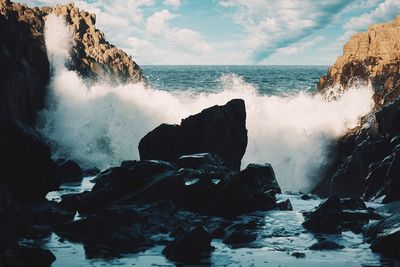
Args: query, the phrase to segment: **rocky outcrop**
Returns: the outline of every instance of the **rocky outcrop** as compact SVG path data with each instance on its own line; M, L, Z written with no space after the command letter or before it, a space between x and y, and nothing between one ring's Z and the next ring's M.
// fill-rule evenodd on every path
M330 67L326 76L321 77L318 86L318 91L325 91L327 88L338 85L345 89L350 86L356 81L361 80L366 81L370 80L375 92L374 99L377 106L385 105L393 101L400 93L400 46L398 45L400 38L400 16L393 21L388 23L373 25L369 27L367 32L355 33L344 46L343 51L343 55L338 58L334 65Z
M162 124L149 133L140 140L139 147L140 158L143 160L152 159L175 161L182 155L209 152L218 155L225 165L234 170L239 170L241 161L246 149L247 143L246 114L244 101L240 99L235 99L230 101L225 106L215 106L205 109L201 113L194 115L182 120L181 125L174 125Z
M72 33L72 47L69 67L77 71L83 76L95 79L99 77L118 82L135 82L143 80L141 70L131 57L105 40L104 34L95 28L95 16L77 8L72 4L54 7L30 8L24 5L6 0L0 0L0 65L1 69L0 78L0 142L2 146L0 153L2 174L0 178L6 184L17 199L22 200L43 199L47 192L58 187L59 168L51 159L50 148L41 140L41 136L34 130L37 112L44 108L47 89L50 77L50 67L46 50L44 36L45 17L52 12L64 17Z
M355 34L344 47L343 55L339 57L334 65L329 68L327 76L321 77L318 88L319 92L327 94L345 90L356 81L370 82L374 91L375 106L372 112L360 120L360 125L341 138L332 154L332 165L319 185L313 191L321 196L362 197L368 200L382 198L384 202L394 201L400 199L400 195L394 189L398 183L398 169L397 157L400 115L399 111L400 103L399 97L400 93L400 48L398 44L400 39L400 16L393 21L385 24L371 25L367 32Z
M95 27L96 19L96 15L89 13L74 6L73 2L66 5L58 5L54 7L44 7L40 9L44 16L52 12L59 16L64 16L69 27L72 33L72 42L71 61L68 67L75 71L77 71L86 78L103 79L107 78L113 82L118 82L125 83L142 81L143 77L141 69L133 60L131 56L127 55L124 51L109 43L105 38L105 34Z

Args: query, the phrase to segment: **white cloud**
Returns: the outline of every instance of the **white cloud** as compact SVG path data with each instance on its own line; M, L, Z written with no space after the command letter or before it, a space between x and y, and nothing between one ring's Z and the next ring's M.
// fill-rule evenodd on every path
M370 12L364 14L358 17L354 17L349 20L343 27L346 31L350 31L354 32L355 31L366 30L369 24L373 24L379 22L385 22L389 20L394 18L396 15L400 14L400 0L387 0L381 3L374 9Z
M180 0L164 0L164 5L168 5L171 6L176 9L176 8L180 7L181 4Z
M228 9L235 9L234 21L242 27L246 34L246 48L252 51L255 60L259 61L273 54L276 50L290 45L312 34L317 30L322 28L332 20L337 14L342 9L349 3L345 0L318 1L306 0L274 0L270 1L258 0L220 0L220 5Z
M299 42L285 47L279 48L275 51L277 52L273 54L272 57L274 57L282 55L290 55L297 54L305 49L313 46L325 39L325 37L321 36L316 36L316 37L309 41Z
M149 33L163 39L168 42L171 46L176 47L188 51L201 54L204 53L208 53L212 50L200 33L186 28L182 28L172 27L169 25L169 21L178 16L171 13L167 10L163 10L161 11L155 12L152 16L148 17L146 23L146 28Z

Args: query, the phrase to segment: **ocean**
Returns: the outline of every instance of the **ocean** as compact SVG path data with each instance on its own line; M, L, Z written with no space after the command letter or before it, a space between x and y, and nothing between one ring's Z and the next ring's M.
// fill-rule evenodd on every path
M311 93L315 92L316 86L320 76L325 75L327 71L328 66L284 66L246 65L168 65L145 65L141 67L152 88L160 90L175 91L191 91L195 93L207 92L212 93L218 92L224 89L223 84L223 78L232 75L239 77L246 83L254 85L259 93L265 95L271 95L286 96L295 94L301 92L307 92Z

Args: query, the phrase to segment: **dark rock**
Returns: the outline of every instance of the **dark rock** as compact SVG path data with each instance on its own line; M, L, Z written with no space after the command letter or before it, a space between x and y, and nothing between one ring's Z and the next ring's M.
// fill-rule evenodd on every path
M261 165L253 164L249 164L248 167L228 180L222 188L215 195L211 202L210 208L211 214L222 216L234 216L258 210L268 210L276 207L276 203L275 198L267 191L281 192L273 171L271 165L267 164Z
M277 203L277 205L278 209L284 211L292 211L293 209L293 207L289 199L287 199L285 200Z
M395 101L395 102L383 107L382 108L381 110L375 113L376 118L378 126L379 133L383 135L388 134L392 136L400 134L400 99L399 99Z
M142 138L139 144L140 159L155 159L171 161L177 160L180 156L184 155L209 152L218 155L225 164L227 166L235 170L239 170L241 160L245 152L247 144L246 115L244 100L239 99L230 100L225 106L214 106L204 110L200 113L182 120L181 125L172 125L162 124Z
M2 117L0 114L0 145L1 149L0 154L2 170L1 180L7 185L17 200L43 200L47 193L58 188L59 182L58 178L59 174L58 166L51 158L50 149L41 139L37 132L14 119L8 116Z
M178 238L168 245L167 245L163 251L163 254L169 259L177 261L181 261L190 262L209 257L212 248L211 243L212 238L211 235L204 227L199 226L196 227L188 233Z
M176 160L176 162L179 168L189 168L193 169L200 168L204 168L205 165L209 165L216 166L223 165L223 163L219 158L218 156L210 153L197 153L199 154L184 155L180 157Z
M306 257L305 253L298 252L294 252L290 255L292 256L297 258L297 259L301 258L305 258Z
M396 213L372 225L367 229L366 234L367 241L371 243L371 247L372 251L381 253L387 256L391 257L400 258L400 248L398 245L400 241L400 231L399 227L400 223L400 214Z
M227 237L223 239L223 241L225 244L234 245L247 244L256 240L256 236L255 235L250 233L244 229L239 228L235 228L234 231L233 231L227 235Z
M81 168L77 163L72 160L68 159L60 159L56 161L59 167L60 171L60 176L61 182L81 182L83 178L83 172Z
M323 240L323 241L318 242L309 247L310 250L336 250L344 248L345 247L334 242L330 241Z
M345 198L341 199L334 197L330 197L313 211L305 215L305 221L303 225L305 228L315 232L324 233L330 233L334 234L341 233L342 229L348 229L356 233L361 233L364 226L366 224L371 220L379 219L381 217L371 209L368 209L362 200L358 198Z
M17 251L17 257L25 264L22 266L41 266L45 267L47 266L51 266L52 264L56 259L56 258L52 252L46 249L39 248L33 247L20 247Z
M320 205L314 211L307 215L303 224L305 228L314 232L332 234L342 233L341 219L340 217L343 206L339 198L334 197L330 197Z
M40 225L52 225L60 223L67 222L73 220L75 213L63 209L57 206L57 204L53 202L40 202L36 203L25 203L22 207L18 215L17 219L20 226Z
M11 193L5 185L0 182L0 252L6 249L10 249L15 247L17 243L16 242L17 240L15 223L15 218L17 210L17 205L14 201L13 197Z

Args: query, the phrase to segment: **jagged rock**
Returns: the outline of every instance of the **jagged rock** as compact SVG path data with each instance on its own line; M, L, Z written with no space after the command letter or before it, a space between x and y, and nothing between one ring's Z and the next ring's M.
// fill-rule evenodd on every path
M235 170L240 170L240 162L245 152L247 144L246 115L244 100L239 99L230 100L225 106L215 106L205 109L201 113L194 115L182 120L181 125L171 125L163 124L159 126L142 138L139 144L140 159L153 159L173 161L184 155L209 152L214 153L219 156L225 165Z
M208 258L212 249L211 243L212 238L210 233L202 226L196 227L188 233L176 239L171 243L164 248L163 254L169 259L177 261L184 261L187 263L194 262L203 258Z
M399 227L400 221L400 214L396 213L370 226L367 230L366 235L367 241L371 243L371 247L372 251L381 253L387 256L392 257L399 258L400 248L398 245L400 241L400 231Z
M56 161L59 167L60 172L60 176L61 182L81 182L83 178L83 171L79 165L75 162L73 160L67 159L60 159Z
M329 68L327 75L320 78L318 87L319 91L323 91L332 86L338 85L346 88L352 85L355 80L370 80L375 92L374 99L377 105L382 106L396 99L400 92L400 76L399 72L400 64L400 49L397 42L400 38L400 33L398 30L400 23L400 15L394 21L387 23L372 25L368 27L368 31L354 34L346 44L343 49L343 55L338 58L334 65Z
M373 212L367 209L364 202L360 198L355 198L347 199L349 198L340 199L336 197L331 197L322 203L314 210L305 214L305 220L302 225L307 229L317 233L336 234L341 233L343 229L349 229L357 233L361 232L363 225L369 222L370 219L376 219L377 215Z

